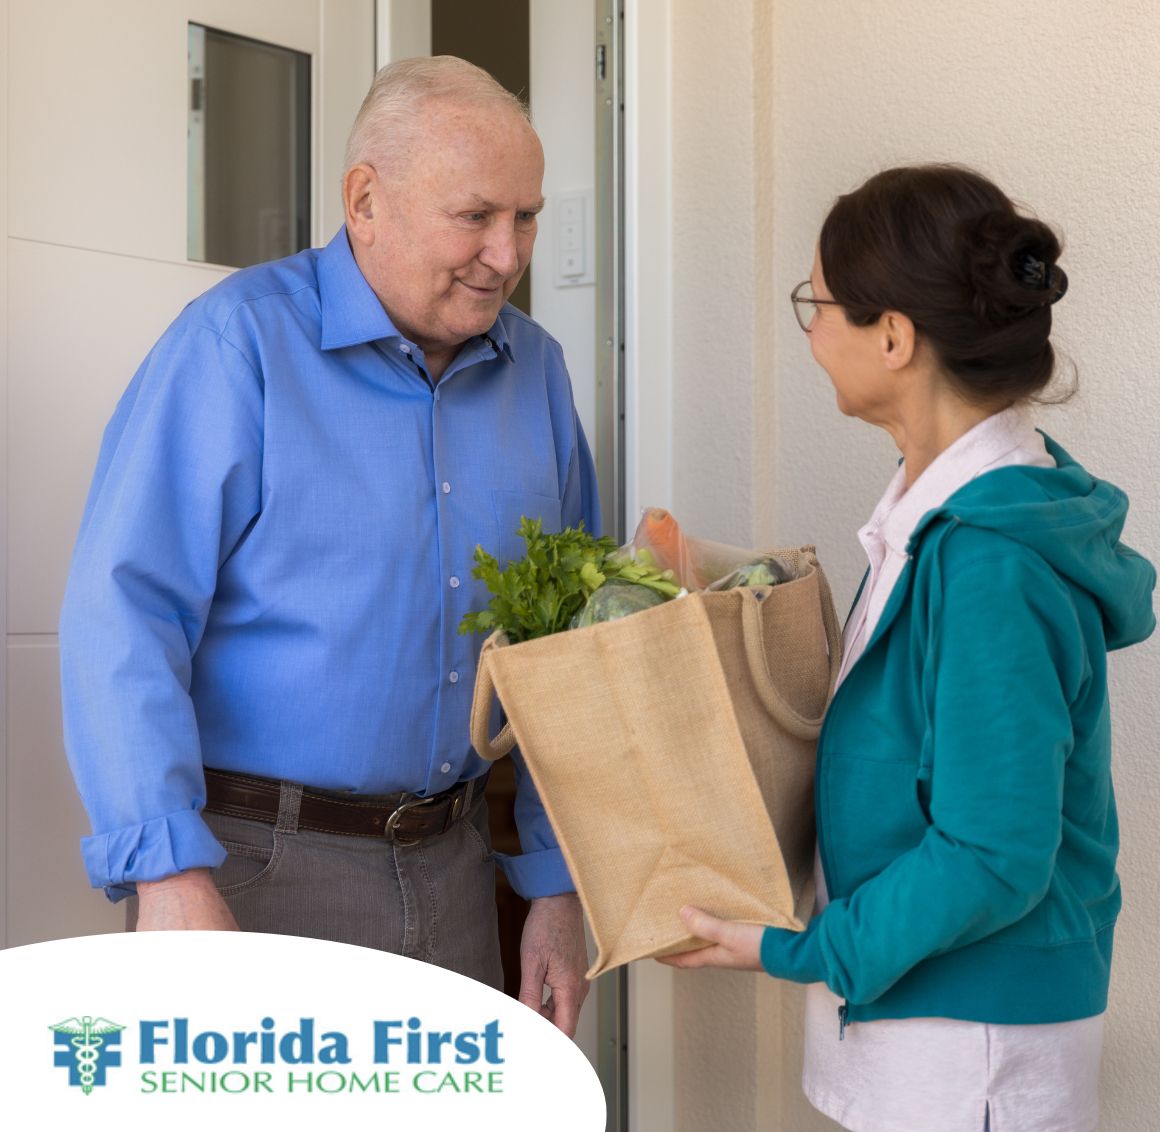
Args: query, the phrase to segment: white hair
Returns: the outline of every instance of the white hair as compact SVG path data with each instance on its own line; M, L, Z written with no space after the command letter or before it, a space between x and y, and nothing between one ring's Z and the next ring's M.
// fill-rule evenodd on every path
M489 103L515 111L526 120L530 120L526 103L505 88L485 70L458 57L443 55L404 59L388 64L378 71L356 117L346 147L344 170L363 162L375 165L381 174L398 171L419 140L418 124L422 108L430 100L445 99L464 104L484 105Z

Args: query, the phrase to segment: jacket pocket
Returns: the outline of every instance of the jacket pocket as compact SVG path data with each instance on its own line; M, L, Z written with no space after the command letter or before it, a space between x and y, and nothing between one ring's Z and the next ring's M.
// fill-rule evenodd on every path
M826 757L820 789L820 834L833 897L849 896L854 889L880 872L899 856L917 846L930 826L919 799L916 760L888 761L830 752Z

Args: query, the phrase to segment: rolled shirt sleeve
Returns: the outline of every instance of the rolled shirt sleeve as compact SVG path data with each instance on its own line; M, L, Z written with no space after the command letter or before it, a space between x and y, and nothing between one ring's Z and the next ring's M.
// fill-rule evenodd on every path
M90 881L116 898L130 892L131 881L155 879L191 868L220 865L226 854L200 817L205 787L197 723L190 695L192 656L204 631L219 567L260 509L262 392L261 383L242 353L213 330L181 319L151 352L121 400L105 434L74 555L60 622L63 722L70 762L95 830L81 846Z

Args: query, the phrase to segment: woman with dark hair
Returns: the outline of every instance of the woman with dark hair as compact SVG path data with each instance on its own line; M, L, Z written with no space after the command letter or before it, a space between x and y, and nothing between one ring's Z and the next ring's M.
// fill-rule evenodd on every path
M885 170L836 202L824 224L811 277L792 292L793 307L815 358L834 382L839 410L888 430L902 454L901 465L860 536L870 564L845 630L843 665L817 748L817 913L803 933L723 921L695 908L681 911L690 929L711 946L666 960L675 966L756 969L807 984L805 1091L812 1104L850 1128L880 1132L1087 1132L1097 1126L1099 1057L1119 890L1115 869L1118 835L1111 776L1107 652L1144 640L1153 630L1153 566L1119 541L1128 503L1119 489L1092 476L1033 424L1029 409L1053 376L1052 307L1068 289L1057 238L1043 222L1021 215L996 185L956 165Z

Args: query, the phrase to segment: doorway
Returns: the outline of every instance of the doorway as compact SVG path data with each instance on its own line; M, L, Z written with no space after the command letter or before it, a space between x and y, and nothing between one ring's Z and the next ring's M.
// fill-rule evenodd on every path
M607 210L623 165L612 157L615 134L597 132L622 113L616 52L621 38L623 5L617 0L583 0L563 5L556 0L500 0L484 5L465 0L378 0L378 62L427 54L457 54L485 68L513 92L526 97L545 151L545 204L529 281L529 313L561 343L571 376L578 415L597 457L606 532L623 541L622 293L618 275L619 249L610 239L620 218ZM627 975L621 970L597 982L585 1004L576 1041L598 1068L609 1105L609 1130L625 1132ZM510 958L518 944L519 919L501 880L500 913L507 932L507 979L518 981L518 965ZM502 759L491 772L496 808L507 812L514 784ZM492 834L516 848L514 825L498 813Z

